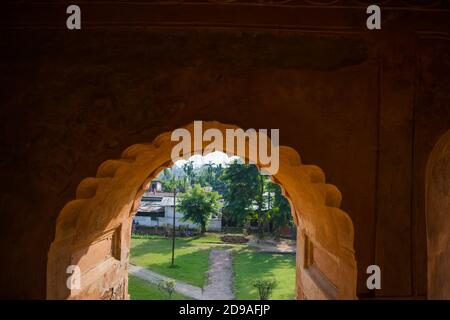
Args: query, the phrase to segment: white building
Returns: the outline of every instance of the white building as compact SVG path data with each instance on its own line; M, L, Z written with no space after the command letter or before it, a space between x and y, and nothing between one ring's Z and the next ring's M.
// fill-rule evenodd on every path
M158 226L173 225L174 200L173 193L149 192L145 192L141 200L141 203L137 213L134 218L135 223L142 226ZM177 207L177 211L175 215L175 226L185 226L189 228L200 228L200 226L188 220L184 221L183 219L184 215L182 212L179 212ZM221 214L211 217L207 226L207 231L221 231ZM178 205L178 198L177 203Z

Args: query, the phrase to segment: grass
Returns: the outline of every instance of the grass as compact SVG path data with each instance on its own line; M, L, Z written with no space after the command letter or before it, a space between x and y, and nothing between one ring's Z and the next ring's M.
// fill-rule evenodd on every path
M171 267L171 259L172 241L167 239L161 239L133 237L131 244L131 263L144 267L161 274L202 288L204 285L209 264L209 254L211 249L217 246L224 247L218 235L213 234L209 234L201 237L183 238L177 238L175 250L175 267Z
M131 245L131 262L135 264L172 278L200 287L204 286L209 265L209 255L211 248L233 248L234 290L237 300L250 299L259 299L257 289L253 287L253 280L267 278L276 278L277 284L271 299L288 300L295 298L295 255L287 254L275 254L258 252L244 244L223 244L220 239L221 235L209 234L203 237L181 238L176 238L175 261L175 267L171 269L171 253L172 243L171 239L132 237Z
M168 300L168 295L164 291L159 289L155 284L152 284L135 276L129 275L129 292L131 300ZM172 296L172 300L190 300L190 298L175 292Z
M260 299L257 290L253 285L254 280L266 278L276 279L277 283L270 300L290 300L295 299L295 289L296 275L295 268L296 266L295 255L287 254L275 254L259 252L252 250L240 250L235 253L233 258L234 272L234 283L235 295L237 300L251 300Z

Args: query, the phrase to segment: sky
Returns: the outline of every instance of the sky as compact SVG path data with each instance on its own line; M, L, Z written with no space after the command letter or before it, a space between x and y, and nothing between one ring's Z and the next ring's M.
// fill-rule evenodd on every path
M195 167L200 167L210 162L214 163L215 164L227 164L234 161L235 159L239 159L239 157L235 156L230 157L224 153L219 151L215 151L204 156L199 155L195 155L189 158L189 161L193 161ZM185 160L180 160L175 163L178 167L181 167L184 163L188 162Z

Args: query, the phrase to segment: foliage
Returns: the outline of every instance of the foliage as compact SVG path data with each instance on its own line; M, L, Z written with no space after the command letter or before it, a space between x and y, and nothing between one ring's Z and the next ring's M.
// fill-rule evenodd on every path
M266 193L269 184L272 184L266 176L260 174L258 168L252 164L241 164L234 162L226 169L223 176L223 180L227 182L227 189L224 195L225 204L224 209L224 216L228 223L232 223L241 224L251 219L256 219L258 224L258 233L261 238L263 235L263 226L270 218L271 211L269 210L270 198L270 192L268 197Z
M223 196L228 187L228 186L222 178L225 170L221 163L216 165L212 164L213 165L207 165L207 167L206 172L209 185L211 186L213 190L218 192L219 194Z
M256 197L258 188L258 183L256 178L258 174L257 168L255 166L246 164L240 164L236 162L232 162L225 170L221 179L226 182L227 188L223 196L225 202L223 210L223 215L224 219L228 225L238 224L242 224L248 220L250 216L254 213L253 202Z
M259 279L255 281L254 280L253 285L256 289L257 288L259 294L260 300L268 300L271 296L273 291L277 284L277 281L274 279Z
M184 212L184 220L189 220L200 225L202 233L206 232L206 226L212 214L217 212L220 208L219 199L219 194L216 192L208 192L203 189L199 184L195 184L193 188L189 189L186 193L180 194L180 204L178 205L179 211Z
M163 280L159 281L158 286L159 289L165 291L168 296L169 300L171 299L173 294L175 290L175 286L176 284L175 280L170 279L168 280Z
M216 164L210 162L200 167L194 167L193 161L184 162L183 167L175 166L171 169L165 169L158 178L162 182L164 191L171 192L176 188L179 192L187 193L198 184L202 187L209 187L223 197L224 203L222 214L224 227L241 227L256 222L259 236L263 237L265 231L273 232L276 238L280 237L283 226L292 226L292 220L289 203L281 192L281 188L266 176L260 174L258 168L252 164L242 164L236 161L228 165ZM204 221L209 219L208 214L199 214L197 211L191 221Z
M282 195L280 186L274 183L270 183L268 187L269 189L269 194L273 194L273 203L271 206L269 203L270 211L270 216L272 220L273 224L274 232L276 238L279 238L280 234L281 228L285 226L293 226L293 222L290 205L287 199Z
M167 239L131 239L131 252L130 262L176 280L181 281L200 287L205 285L208 271L210 250L216 248L233 247L233 286L235 290L236 300L252 300L259 299L258 291L253 285L253 280L267 278L273 278L277 279L277 285L270 299L283 300L290 300L295 299L295 254L278 254L255 251L247 248L247 244L223 244L219 234L208 233L204 236L188 238L178 238L176 244L177 268L170 268L172 241ZM129 292L132 299L166 299L166 295L154 285L151 296L144 295L135 283L129 283ZM179 294L175 292L171 299L180 299ZM130 276L130 280L137 277ZM143 285L147 282L143 280Z
M182 191L186 190L185 189L185 182L174 175L171 169L165 168L161 174L160 173L159 179L162 185L162 188L164 192L173 192L174 188L175 189Z
M130 274L129 277L128 287L128 291L130 295L131 300L167 300L167 295L158 289L157 285L149 282L136 276ZM177 300L191 300L192 298L183 295L175 292L172 296L172 299Z
M193 161L186 161L188 162L184 163L182 168L185 174L184 185L185 190L187 190L187 183L189 182L190 186L191 185L196 182L195 181L196 176L194 170Z

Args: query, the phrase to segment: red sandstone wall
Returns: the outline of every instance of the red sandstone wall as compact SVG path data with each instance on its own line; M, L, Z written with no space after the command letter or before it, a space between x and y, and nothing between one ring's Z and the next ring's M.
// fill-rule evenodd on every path
M45 298L46 255L54 236L55 221L63 205L74 197L75 189L83 178L93 175L104 160L118 157L125 148L135 143L151 141L158 134L197 120L215 120L248 128L280 128L281 144L293 147L302 155L304 163L316 163L327 173L327 181L338 186L343 195L342 208L351 215L355 228L355 248L359 271L358 294L362 297L374 296L365 287L365 267L375 263L382 267L383 287L376 297L426 296L426 250L424 200L425 165L432 146L449 127L449 47L447 40L406 34L373 36L315 34L296 32L259 32L197 30L181 31L171 30L161 31L100 30L75 33L53 30L6 30L0 44L0 71L2 76L0 99L0 114L5 123L0 128L1 168L0 232L3 256L0 277L0 297Z
M428 270L430 271L428 279L428 294L431 299L450 299L450 286L448 280L450 276L450 224L448 220L448 215L450 211L450 131L448 131L445 136L441 138L433 150L432 154L428 163L426 180L427 192L426 211L428 243Z

